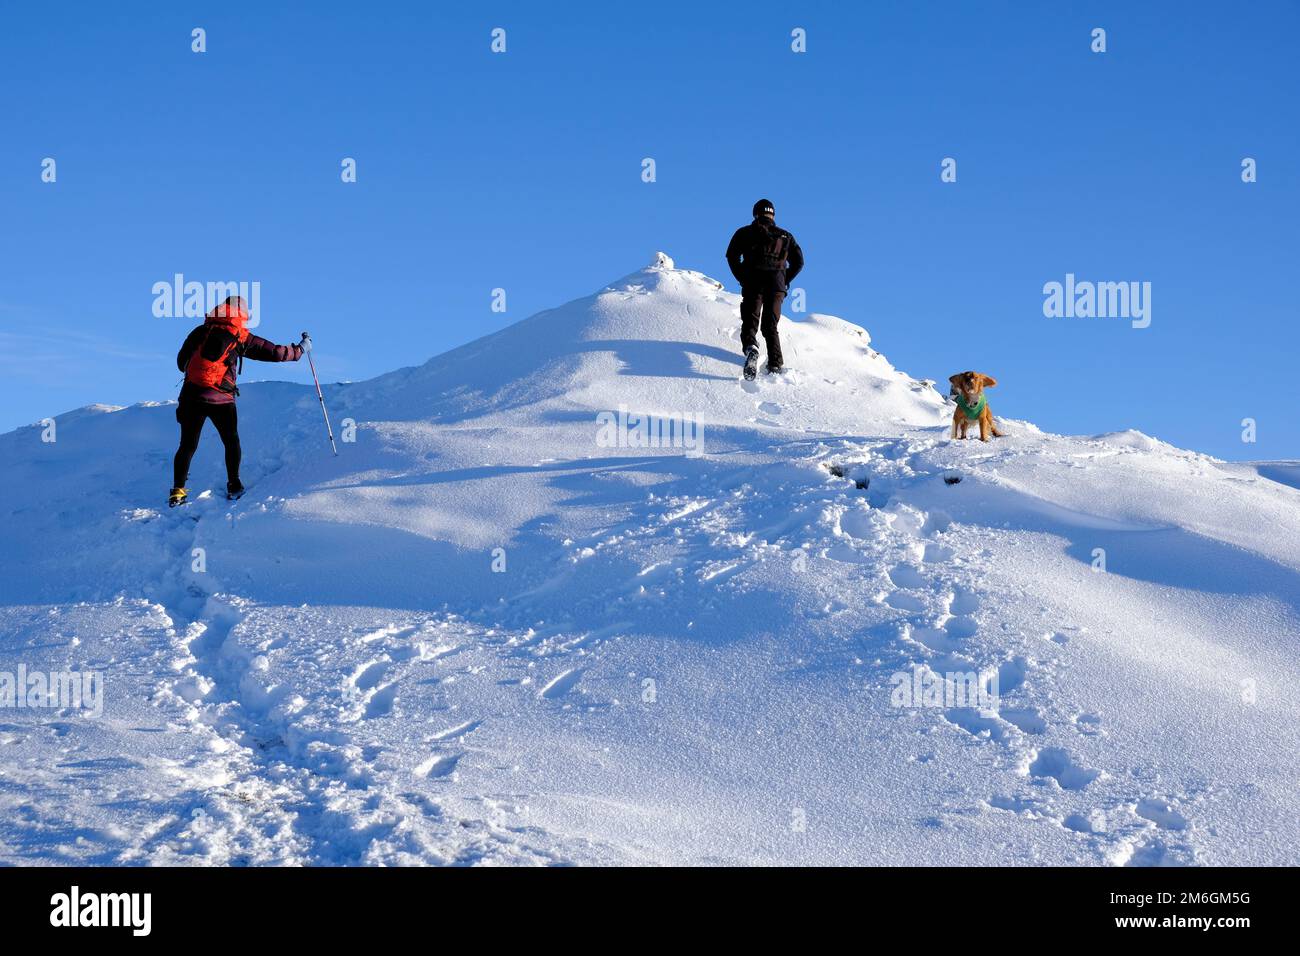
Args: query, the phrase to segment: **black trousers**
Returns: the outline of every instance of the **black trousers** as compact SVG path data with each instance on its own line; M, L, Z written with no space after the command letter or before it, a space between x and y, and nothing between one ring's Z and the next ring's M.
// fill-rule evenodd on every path
M742 290L741 315L742 319L741 340L743 350L747 353L751 347L757 345L757 336L760 330L766 343L768 366L779 367L784 365L778 329L782 305L785 295L783 291L773 289L756 291Z
M181 428L180 444L174 459L174 487L185 487L192 458L198 448L201 432L205 421L211 419L224 445L226 470L228 481L238 480L241 460L241 448L237 428L237 412L235 403L222 404L194 401L190 402L182 401L177 407L176 418Z

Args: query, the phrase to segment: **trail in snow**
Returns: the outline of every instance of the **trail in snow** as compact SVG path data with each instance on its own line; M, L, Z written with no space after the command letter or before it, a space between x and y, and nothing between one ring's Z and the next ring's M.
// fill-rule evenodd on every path
M219 582L181 574L164 593L164 605L175 626L173 679L161 683L156 693L165 702L178 698L203 749L221 753L221 776L232 783L221 792L205 794L191 815L197 819L178 834L181 840L198 838L206 862L287 864L555 862L554 846L533 844L524 829L504 830L481 818L466 820L450 817L426 791L402 789L409 768L391 765L383 758L391 749L385 735L365 733L366 722L392 715L400 686L436 684L444 679L434 662L458 653L480 634L446 617L403 626L355 627L343 640L349 653L335 654L322 668L309 701L272 674L272 658L289 658L294 669L319 656L317 627L334 630L335 620L310 621L305 643L292 612L276 611L263 626L260 612L241 600L221 596ZM463 753L447 749L477 728L481 721L467 721L425 738L434 754L414 769L414 775L434 779L450 776ZM178 533L186 553L197 539ZM363 661L343 677L348 658ZM194 527L192 521L176 522L181 533Z

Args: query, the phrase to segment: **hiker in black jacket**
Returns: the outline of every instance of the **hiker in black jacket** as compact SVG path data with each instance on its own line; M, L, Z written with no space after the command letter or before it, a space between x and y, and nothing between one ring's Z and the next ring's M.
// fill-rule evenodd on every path
M775 225L773 204L764 198L753 206L753 221L735 232L726 251L727 262L742 291L741 315L742 319L741 341L745 356L745 379L753 379L756 374L759 350L756 338L760 328L767 347L769 373L780 372L784 365L778 331L781 306L789 285L803 268L804 262L802 251L791 233Z

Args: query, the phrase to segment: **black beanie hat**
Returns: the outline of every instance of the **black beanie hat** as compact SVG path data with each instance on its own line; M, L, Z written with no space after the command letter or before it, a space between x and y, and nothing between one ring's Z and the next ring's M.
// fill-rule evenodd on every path
M753 217L767 216L765 217L774 218L774 207L770 200L764 199L760 199L754 206L752 211Z

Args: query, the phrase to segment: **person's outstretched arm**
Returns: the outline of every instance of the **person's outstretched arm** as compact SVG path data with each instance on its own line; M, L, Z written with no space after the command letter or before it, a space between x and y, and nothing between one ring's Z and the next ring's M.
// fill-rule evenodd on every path
M799 245L791 233L790 240L790 249L787 255L788 267L786 274L787 285L792 282L803 268L804 264L804 259L802 251Z
M297 361L302 357L303 350L300 344L278 345L255 335L250 335L244 345L243 353L245 357L256 361L277 362Z
M726 259L734 278L743 287L745 279L743 271L742 256L743 251L742 234L746 231L743 227L734 233L726 252Z

